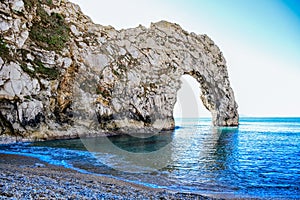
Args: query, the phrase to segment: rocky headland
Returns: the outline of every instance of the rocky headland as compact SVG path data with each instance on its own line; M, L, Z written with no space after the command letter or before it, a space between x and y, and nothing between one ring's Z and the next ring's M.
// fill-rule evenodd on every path
M181 85L180 76L187 74L195 78L199 83L202 93L200 98L207 109L211 112L213 126L238 126L237 104L230 84L225 60L220 50L207 35L199 35L185 31L179 25L163 21L152 23L149 29L143 26L122 30L117 30L110 26L103 26L93 23L90 18L83 14L78 6L65 0L1 0L0 5L0 143L16 141L26 141L81 137L82 135L91 136L137 130L141 131L174 129L173 109L176 102L176 94Z

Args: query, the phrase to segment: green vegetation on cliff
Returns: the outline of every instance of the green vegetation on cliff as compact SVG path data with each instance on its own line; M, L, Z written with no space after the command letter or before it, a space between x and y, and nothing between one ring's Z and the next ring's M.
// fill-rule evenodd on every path
M54 5L52 0L24 0L24 4L26 9L29 10L30 10L36 6L40 7L42 5L40 4L44 4L50 7L55 7L55 5Z
M27 54L31 52L30 51L23 49L19 49L21 50L18 50L19 55L21 58L22 59L18 60L23 71L27 73L30 77L35 78L40 77L45 78L49 80L54 80L58 78L59 74L59 70L56 68L50 68L45 66L39 58L33 59L35 60L30 60L27 58Z
M4 41L2 37L0 37L0 54L2 59L6 61L11 60L11 57L9 49L7 46L6 42Z
M59 51L66 47L66 43L68 42L69 38L69 28L65 22L64 18L61 14L52 12L50 15L42 8L41 3L47 4L50 8L54 6L51 0L45 0L41 1L35 0L25 0L25 7L30 10L33 6L37 6L36 14L38 15L37 19L33 21L33 25L30 31L30 37L37 45L42 47L47 50Z
M41 76L44 78L48 78L50 80L55 80L59 76L59 72L58 70L53 68L49 68L45 67L41 61L37 60L32 63L34 66L34 72L25 65L21 65L21 68L29 75L34 78L34 77Z

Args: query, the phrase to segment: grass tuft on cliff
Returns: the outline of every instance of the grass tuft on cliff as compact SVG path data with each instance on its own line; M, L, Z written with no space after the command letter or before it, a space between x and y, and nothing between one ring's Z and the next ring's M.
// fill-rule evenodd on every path
M26 0L26 4L29 8L30 5L37 5L37 17L34 21L30 31L29 37L38 45L43 48L47 50L52 50L58 52L65 48L66 44L69 40L69 34L70 30L66 23L64 18L61 14L52 12L50 15L42 8L41 3L48 5L52 5L52 1L48 0L41 1L33 0Z
M11 58L9 47L8 49L6 42L2 39L4 38L0 37L0 56L4 61L8 61L12 59Z
M53 1L51 0L23 0L24 2L25 7L27 10L31 10L36 6L38 6L38 8L42 5L40 4L44 4L50 7L51 8L57 7L53 4Z
M21 65L21 67L30 77L34 78L38 76L49 79L49 80L53 80L57 79L59 75L59 71L57 69L53 68L49 68L45 67L41 61L37 60L38 61L33 61L34 69L34 71L31 71L25 64Z

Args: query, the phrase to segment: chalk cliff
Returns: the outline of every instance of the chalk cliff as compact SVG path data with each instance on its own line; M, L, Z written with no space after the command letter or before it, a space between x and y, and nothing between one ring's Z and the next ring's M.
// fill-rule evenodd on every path
M83 135L93 135L109 133L119 133L137 130L147 131L149 130L174 129L173 109L176 102L176 94L180 87L180 77L185 74L191 75L198 81L202 94L200 98L207 109L211 112L213 126L238 126L238 120L237 106L229 81L226 62L220 50L207 35L199 35L185 31L179 25L163 21L152 23L149 28L141 26L124 30L117 30L110 26L103 26L93 23L89 17L85 16L77 5L64 0L1 0L0 5L0 135L0 143L9 140L36 140L60 138L71 138Z

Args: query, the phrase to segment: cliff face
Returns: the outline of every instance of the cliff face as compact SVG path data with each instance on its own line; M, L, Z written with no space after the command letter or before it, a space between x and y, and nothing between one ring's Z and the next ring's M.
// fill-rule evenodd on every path
M118 133L124 131L174 129L173 110L176 100L176 93L180 87L180 77L185 74L189 74L197 80L202 91L201 99L204 105L212 114L213 125L220 126L238 126L237 105L229 82L225 59L219 49L207 35L198 35L184 31L179 25L163 21L151 24L150 28L140 27L118 31L113 28L94 24L88 17L83 14L78 6L63 0L0 0L0 127L2 142L8 139L23 139L28 140L78 137L83 134L91 135L100 134L112 131Z

